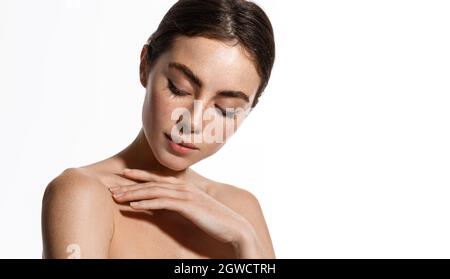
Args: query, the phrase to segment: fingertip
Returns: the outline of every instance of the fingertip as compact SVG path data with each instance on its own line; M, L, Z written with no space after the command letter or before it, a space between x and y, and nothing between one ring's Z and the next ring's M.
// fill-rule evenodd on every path
M133 208L139 208L140 204L139 202L130 202L130 206Z
M110 192L114 193L116 191L121 187L119 186L112 186L108 188Z
M125 174L123 175L128 174L129 174L131 170L132 169L126 168L125 168L122 170L122 174Z

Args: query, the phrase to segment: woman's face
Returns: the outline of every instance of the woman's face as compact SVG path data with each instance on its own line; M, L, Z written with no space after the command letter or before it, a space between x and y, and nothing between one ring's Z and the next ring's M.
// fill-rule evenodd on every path
M174 170L182 170L218 151L238 128L249 112L260 82L254 63L240 46L231 46L219 41L202 37L193 37L179 36L175 41L172 49L163 53L150 69L141 70L141 81L146 88L146 93L142 113L143 129L147 140L155 156L162 165ZM178 145L180 141L184 143L190 143L195 148L189 148Z

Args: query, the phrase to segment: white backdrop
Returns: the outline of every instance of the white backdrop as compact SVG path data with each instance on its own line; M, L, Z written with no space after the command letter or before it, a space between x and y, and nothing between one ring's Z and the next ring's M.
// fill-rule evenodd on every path
M269 226L278 258L450 258L450 189L450 3L446 1L259 1L260 4L271 18L276 34L277 55L271 81L258 105L237 133L219 153L195 165L194 169L208 177L247 189L259 198ZM43 191L48 182L66 168L88 164L115 154L131 142L139 131L141 108L144 92L137 77L140 49L174 1L0 0L0 121L1 127L0 258L41 258L40 210Z

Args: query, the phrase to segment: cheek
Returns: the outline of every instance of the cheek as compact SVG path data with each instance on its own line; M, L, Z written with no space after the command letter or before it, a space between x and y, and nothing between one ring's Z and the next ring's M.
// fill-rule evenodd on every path
M222 122L224 122L223 127L224 127L223 131L223 135L225 140L229 139L230 137L234 135L242 123L245 118L237 116L236 119L226 119Z
M231 136L233 136L236 131L239 127L243 120L240 121L231 119L226 119L219 117L216 119L206 124L203 128L203 137L205 149L208 150L208 154L212 154L218 151L226 142Z
M214 126L217 128L215 129L217 133L212 133L218 136L220 133L220 137L213 136L216 140L208 144L208 156L213 154L220 150L227 141L229 139L234 135L242 123L245 119L245 115L237 118L235 120L231 119L223 118L220 120L216 120Z
M171 115L173 110L173 103L170 99L165 92L157 89L152 89L151 92L147 91L146 96L144 102L142 115L143 119L143 124L150 129L159 130L164 127L165 123L170 122Z

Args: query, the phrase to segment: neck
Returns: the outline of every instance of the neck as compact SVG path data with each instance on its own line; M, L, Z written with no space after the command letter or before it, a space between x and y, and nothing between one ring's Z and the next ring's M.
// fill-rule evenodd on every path
M144 170L164 176L172 176L183 179L187 178L188 174L191 172L189 168L179 171L168 168L160 164L154 155L148 143L142 128L139 133L133 142L123 150L115 156L119 162L119 167L124 168L139 169Z

